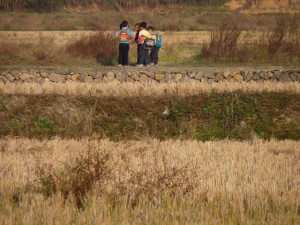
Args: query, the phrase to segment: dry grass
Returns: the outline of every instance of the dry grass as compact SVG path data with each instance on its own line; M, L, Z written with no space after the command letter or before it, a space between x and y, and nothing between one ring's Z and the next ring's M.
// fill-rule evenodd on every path
M297 82L279 83L269 82L251 82L235 83L225 82L209 84L203 83L174 83L162 84L154 83L142 84L138 82L134 83L121 83L117 82L105 83L53 83L48 82L41 84L30 83L20 84L8 83L6 84L0 83L0 94L27 94L31 95L46 94L71 95L80 96L80 95L95 96L139 96L160 96L164 95L169 96L187 96L196 95L200 93L208 93L215 92L219 93L226 92L232 92L239 91L252 93L257 92L277 92L300 93L300 84Z
M0 64L5 65L11 64L36 65L75 65L97 65L97 59L94 49L106 49L102 53L115 51L110 57L115 56L117 49L116 42L114 36L115 31L107 31L99 33L92 31L63 31L19 32L0 32L0 46L1 60ZM209 43L210 37L210 32L204 31L187 31L177 32L168 31L159 33L163 36L164 43L160 53L160 65L184 63L190 64L193 59L199 52L199 46ZM238 40L238 44L258 42L261 32L252 31L250 32L242 32ZM130 63L136 63L136 46L133 42L129 53L130 59ZM95 46L95 42L99 48L92 48L91 51L86 51L89 42ZM110 38L102 38L102 41L96 40L99 34ZM7 55L7 48L15 50L11 53ZM13 53L13 57L8 57ZM102 42L106 45L101 46ZM110 49L106 48L110 45ZM99 62L103 64L108 64L106 63Z
M290 64L298 64L300 59L300 44L299 21L299 17L295 16L286 16L278 17L276 21L276 26L265 33L262 33L258 39L250 37L248 38L246 34L244 38L241 38L241 28L238 22L231 19L227 19L222 22L217 30L211 32L211 39L209 45L205 43L201 49L201 55L205 58L212 59L215 61L235 61L247 63L268 63L275 64L273 63Z
M289 141L269 141L253 140L249 142L221 141L208 142L204 143L193 141L173 141L161 142L154 140L146 140L138 142L130 141L115 143L104 140L99 141L86 139L76 140L63 140L58 138L48 141L39 141L32 139L8 138L0 140L0 174L1 178L0 187L0 224L8 224L88 224L269 224L299 224L300 218L299 212L300 208L299 202L300 156L299 142ZM91 151L100 155L109 154L109 163L113 166L110 176L105 176L105 186L96 183L86 195L83 202L84 210L78 210L76 204L76 195L66 198L58 192L46 198L36 187L40 187L40 177L36 170L40 165L49 167L48 174L62 176L68 165L75 169L79 164L75 161L82 158L87 159ZM172 190L176 190L167 177L178 170L182 172L174 177L179 179L174 179L175 184L194 182L194 186L187 195L179 191L172 194ZM159 192L149 194L147 186Z

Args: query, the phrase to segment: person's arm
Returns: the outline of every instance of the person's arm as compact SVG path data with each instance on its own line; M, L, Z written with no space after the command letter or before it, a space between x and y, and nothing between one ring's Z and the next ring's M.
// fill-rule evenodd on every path
M118 39L120 35L121 31L122 30L119 30L116 36L116 39Z
M129 28L128 31L128 35L132 38L133 38L133 34L131 30Z

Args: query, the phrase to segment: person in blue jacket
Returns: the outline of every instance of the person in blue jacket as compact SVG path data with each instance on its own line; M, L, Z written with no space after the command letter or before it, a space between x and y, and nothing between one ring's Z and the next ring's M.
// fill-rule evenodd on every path
M120 25L120 29L117 34L117 40L118 38L120 42L119 45L119 53L118 62L118 66L128 66L128 61L129 45L133 37L132 31L129 28L128 23L127 21L123 21Z

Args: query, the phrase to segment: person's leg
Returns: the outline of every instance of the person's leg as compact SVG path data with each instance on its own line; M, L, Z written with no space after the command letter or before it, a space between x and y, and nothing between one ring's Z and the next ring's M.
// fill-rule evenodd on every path
M139 64L139 45L137 45L137 64Z
M122 45L120 42L119 47L119 54L118 61L118 65L122 65L123 53L122 49Z
M159 48L158 48L155 46L153 50L153 61L154 65L158 65L158 56Z
M150 58L149 51L151 50L145 49L144 53L145 51L144 55L145 53L144 65L148 66L149 64L150 66Z
M124 47L124 56L123 65L126 66L128 65L128 60L129 48L129 44L125 44Z
M154 59L153 54L154 53L153 50L153 48L150 52L150 63L154 63Z
M139 45L139 58L138 65L143 65L143 64L145 60L145 50L142 45Z

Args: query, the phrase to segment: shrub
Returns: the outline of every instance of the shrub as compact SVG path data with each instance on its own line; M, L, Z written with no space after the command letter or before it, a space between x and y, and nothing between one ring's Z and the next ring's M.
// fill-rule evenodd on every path
M87 37L82 37L82 38L67 46L66 51L67 49L67 52L75 56L84 57L94 57L100 63L106 65L112 65L117 56L117 42L115 36L110 33L98 32L96 33L91 35Z
M132 200L138 200L139 196L144 196L150 199L158 198L163 194L167 194L171 196L183 196L193 192L199 183L199 179L197 175L197 168L189 162L185 162L181 166L176 163L168 156L167 152L155 151L151 151L151 153L143 152L137 155L137 159L133 157L124 156L123 158L125 166L124 172L127 174L125 179L118 185L121 192L129 195ZM132 168L134 164L136 168Z
M88 194L92 192L96 186L98 191L101 191L101 189L106 183L110 178L112 171L111 155L103 151L89 148L86 154L82 154L76 158L74 162L70 162L66 163L63 170L59 171L54 171L51 165L42 165L38 164L36 171L37 177L38 189L46 196L50 196L59 192L67 199L71 194L76 200L77 206L82 209L84 201Z
M209 46L205 45L204 45L201 50L202 55L207 58L220 59L227 57L234 57L237 50L237 42L240 36L241 32L240 28L236 22L230 19L225 19L221 24L217 31L212 31L211 34L211 38Z

